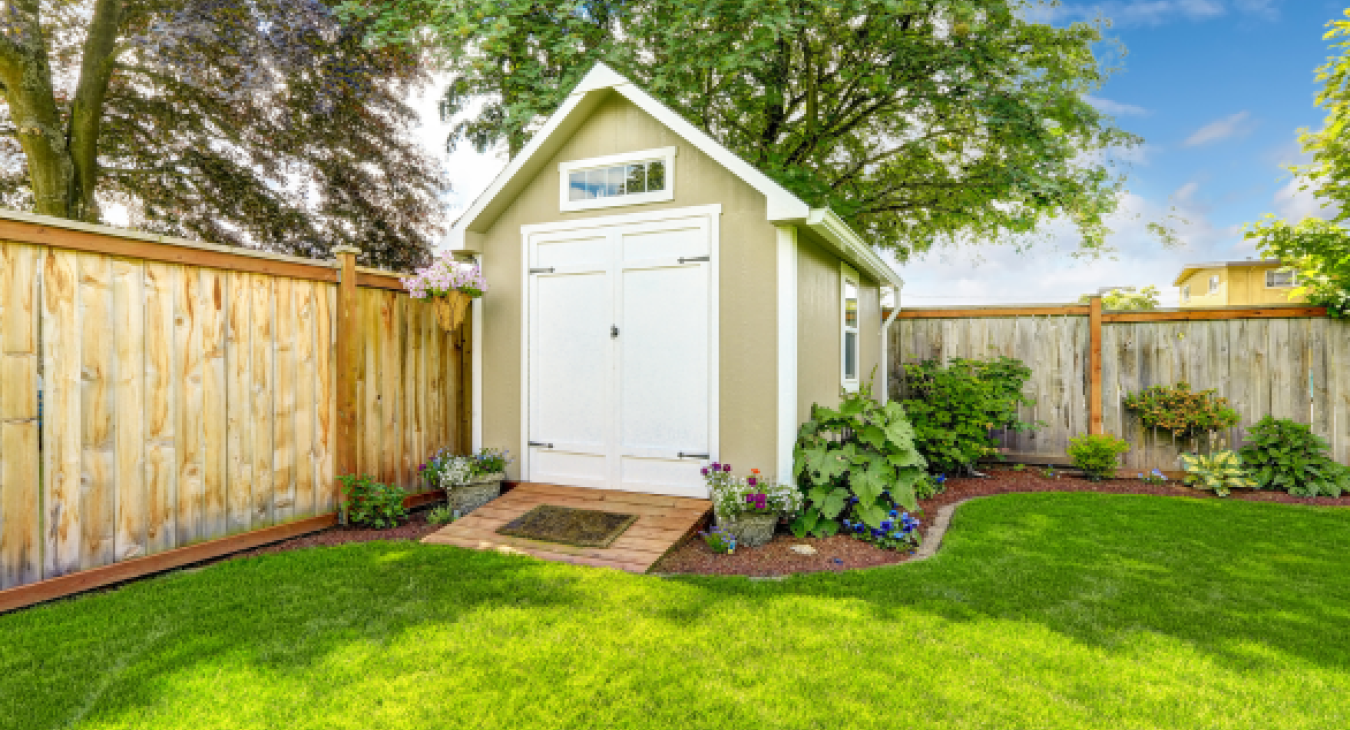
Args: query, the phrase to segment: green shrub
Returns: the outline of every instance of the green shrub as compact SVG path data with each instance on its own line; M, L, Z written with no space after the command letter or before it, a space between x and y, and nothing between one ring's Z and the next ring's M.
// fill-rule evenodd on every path
M1294 495L1307 497L1324 496L1339 497L1343 491L1350 489L1350 470L1329 458L1327 441L1312 432L1310 426L1287 419L1277 419L1267 416L1247 431L1247 445L1241 449L1242 458L1260 488L1280 489Z
M944 475L933 475L925 474L922 478L917 481L914 486L914 491L917 499L923 500L928 499L945 492L946 487L945 483L948 478Z
M1171 386L1159 385L1150 387L1138 393L1130 394L1124 399L1124 407L1137 413L1144 426L1167 430L1177 437L1190 437L1224 428L1235 426L1239 420L1239 414L1229 406L1228 400L1217 395L1217 390L1193 391L1187 382L1179 382Z
M898 505L910 510L918 509L914 485L926 476L924 459L915 448L912 429L901 404L892 402L882 405L871 399L870 389L864 386L858 393L845 393L838 411L813 404L811 419L802 425L794 452L794 473L808 503L791 525L794 535L823 537L837 534L844 519L861 526L849 528L857 536L889 547L897 541L916 542L918 532L902 530L892 513Z
M427 523L431 525L441 525L448 524L454 521L455 517L454 512L448 505L440 505L429 510L427 517Z
M905 384L908 397L902 402L915 434L915 445L934 470L951 473L967 473L981 457L997 455L996 442L990 433L994 428L1023 432L1033 430L1040 424L1021 422L1018 413L1019 406L1035 404L1021 393L1032 372L1019 360L1007 356L988 360L951 359L946 366L933 360L905 365Z
M349 524L372 527L382 529L395 526L401 521L407 519L409 513L402 503L406 493L401 487L379 483L369 476L344 475L339 477L346 495L345 518Z
M1206 456L1197 454L1181 455L1180 459L1186 472L1186 483L1198 488L1214 491L1219 497L1228 496L1233 488L1251 488L1256 486L1256 482L1250 478L1239 456L1231 451L1225 450Z
M1129 451L1129 446L1124 440L1108 434L1093 434L1071 438L1067 452L1075 467L1083 471L1089 480L1096 482L1113 477L1118 467L1118 456Z

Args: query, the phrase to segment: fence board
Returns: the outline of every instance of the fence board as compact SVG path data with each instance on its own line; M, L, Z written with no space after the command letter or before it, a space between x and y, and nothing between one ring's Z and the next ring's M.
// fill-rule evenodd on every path
M39 311L37 277L43 250L38 247L14 243L0 243L0 590L39 580L42 574L40 521L37 404L37 325Z
M114 362L112 338L114 314L111 283L111 260L107 257L91 254L76 254L80 315L79 336L79 358L81 375L79 384L81 449L80 462L81 570L109 563L114 559L116 526L116 486L114 476L114 424L112 366Z
M254 511L254 472L252 422L252 339L253 335L252 312L252 275L231 271L227 276L226 367L228 401L226 407L226 435L228 495L227 534L251 530Z
M253 529L272 525L275 521L273 422L273 378L274 356L273 343L275 316L273 305L273 279L260 275L251 277L251 312L253 337L251 343L251 420L253 471Z
M44 408L43 439L45 528L44 545L44 578L80 570L83 552L80 540L83 533L79 511L83 501L80 494L80 385L79 328L77 298L77 254L49 249L43 263L42 317L44 322L43 338Z
M202 428L202 479L204 498L200 538L207 539L227 534L228 492L228 454L227 447L229 393L227 389L226 342L225 333L228 315L226 290L229 273L205 268L201 273L200 323L202 356L203 423Z
M295 514L295 464L296 352L297 324L294 294L294 280L277 278L274 283L273 305L275 314L276 328L273 337L274 365L273 416L273 506L275 523L289 522Z
M171 276L176 289L175 348L178 394L177 420L178 424L176 451L178 477L175 547L201 540L204 535L203 523L205 514L204 453L204 410L202 320L201 270L193 267L173 267Z
M315 328L313 323L314 309L314 287L310 282L296 281L294 287L296 326L295 343L295 383L294 446L295 518L311 517L315 514L314 452L314 425L316 412L314 371Z
M315 477L317 485L316 508L321 514L336 509L338 486L335 479L335 446L337 415L337 401L335 385L335 345L334 328L336 305L336 287L331 285L317 286L315 322L316 332L315 366L316 418Z
M176 534L174 519L176 502L177 460L175 454L176 432L176 407L174 369L174 291L171 280L172 265L154 262L144 265L145 313L144 327L145 331L144 384L146 403L145 437L147 521L147 555L173 547Z

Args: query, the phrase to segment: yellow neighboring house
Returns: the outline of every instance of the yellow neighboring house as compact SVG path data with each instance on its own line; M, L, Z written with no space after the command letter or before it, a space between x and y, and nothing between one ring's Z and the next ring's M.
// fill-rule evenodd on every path
M1180 289L1180 308L1195 308L1221 306L1242 306L1305 302L1304 296L1292 297L1290 292L1298 286L1295 271L1284 269L1284 264L1278 260L1249 260L1186 264L1173 284Z

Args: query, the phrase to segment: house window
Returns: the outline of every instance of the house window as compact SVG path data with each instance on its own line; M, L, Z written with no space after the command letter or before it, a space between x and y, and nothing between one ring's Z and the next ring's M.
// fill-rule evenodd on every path
M673 199L673 167L676 147L670 147L566 162L560 165L561 181L560 208L566 211L666 201Z
M1217 275L1212 275L1209 280L1209 286L1208 293L1212 294L1218 292L1220 287L1220 277Z
M844 267L842 275L842 382L845 389L852 391L858 388L860 360L859 307L859 286L857 273L850 268Z
M1181 288L1181 301L1184 303L1189 302L1191 298L1190 291L1190 286L1186 285Z
M1297 286L1297 275L1295 271L1281 270L1268 270L1265 275L1266 277L1266 286L1269 288L1291 288Z

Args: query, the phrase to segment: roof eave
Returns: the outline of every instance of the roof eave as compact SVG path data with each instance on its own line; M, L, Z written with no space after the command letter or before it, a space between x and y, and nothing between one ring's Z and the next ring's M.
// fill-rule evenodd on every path
M903 286L903 279L841 218L829 208L812 209L802 223L835 248L837 253L843 258L883 284L898 288Z

